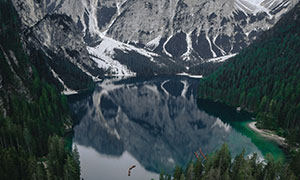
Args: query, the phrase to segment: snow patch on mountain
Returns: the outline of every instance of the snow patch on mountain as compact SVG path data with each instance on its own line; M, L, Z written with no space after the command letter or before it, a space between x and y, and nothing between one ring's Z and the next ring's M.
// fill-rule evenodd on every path
M163 53L164 53L168 56L172 58L173 57L172 54L171 54L166 50L166 46L167 44L173 36L174 35L169 36L168 38L163 45Z
M194 75L183 72L182 73L178 73L175 75L182 76L186 76L191 78L202 79L203 77L203 75Z
M206 38L209 44L210 50L213 55L213 57L217 57L217 56L213 49L212 50L212 46L211 41L206 32Z
M219 57L213 58L206 61L209 62L214 62L214 63L226 61L228 59L233 57L237 55L237 53L233 53L235 54L231 54Z
M191 30L190 32L186 34L187 49L187 51L181 56L183 59L184 60L190 60L190 55L193 50L192 44L192 40L191 36L192 32Z
M271 16L269 12L271 10L267 8L262 5L262 3L266 0L236 0L236 4L239 9L244 12L245 12L245 10L249 12L249 13L256 14L259 12L265 12L270 16Z
M79 53L78 60L73 59L71 62L77 66L97 82L97 72L101 76L103 71L95 71L99 67L115 75L128 76L139 74L139 66L131 61L131 57L142 55L141 63L141 69L150 67L149 73L158 74L162 72L175 73L185 71L179 68L186 66L186 72L192 67L200 63L213 62L222 62L233 56L247 46L260 35L262 31L269 29L280 19L281 15L291 9L300 0L201 0L163 0L159 1L155 0L134 1L130 0L83 0L79 1L69 0L40 0L39 2L30 0L12 0L19 14L23 24L29 27L33 27L40 21L44 22L44 28L41 24L35 31L40 44L56 51L60 47L74 50ZM47 31L53 27L53 21L45 21L44 16L55 15L66 15L71 18L61 19L62 22L75 25L71 32L78 37L77 42L83 42L78 47L74 42L66 40L72 35L67 34L58 38ZM81 46L84 51L78 50ZM58 31L61 26L57 26ZM63 52L71 59L68 54ZM156 70L161 68L162 71Z
M215 46L219 49L223 56L226 55L226 52L216 44L216 41L217 37L216 35L213 39L213 41L212 41ZM248 36L248 35L247 34L247 36Z
M151 50L153 51L159 44L162 37L162 35L160 35L158 36L146 44L146 47Z
M117 49L121 50L125 53L127 53L131 51L133 51L149 58L149 61L153 62L157 64L161 64L155 60L154 57L159 57L159 55L141 48L138 48L132 45L120 42L106 36L100 33L100 37L102 40L98 46L94 47L87 47L89 53L94 61L98 63L98 67L107 70L112 71L110 72L114 74L112 75L121 76L134 76L137 74L133 72L127 67L128 66L123 65L116 59L114 59L115 49Z
M248 7L244 5L244 4L237 0L235 3L236 7L247 15L248 12L252 12L254 10L252 9L251 9Z
M78 92L71 89L66 86L64 82L59 76L53 69L50 69L54 77L63 85L64 89L61 93L65 95L79 94L78 93Z
M128 67L123 65L118 61L113 59L114 49L114 48L118 48L122 49L122 47L116 43L113 42L106 39L105 38L98 46L94 47L87 47L87 51L88 50L90 54L92 59L97 63L99 68L102 68L116 76L135 76L135 73L131 71L127 68Z
M272 15L270 13L271 10L280 8L289 4L290 3L289 1L281 0L236 0L235 2L236 8L242 11L247 15L249 13L256 15L258 12L265 12L270 16L268 17L272 17Z

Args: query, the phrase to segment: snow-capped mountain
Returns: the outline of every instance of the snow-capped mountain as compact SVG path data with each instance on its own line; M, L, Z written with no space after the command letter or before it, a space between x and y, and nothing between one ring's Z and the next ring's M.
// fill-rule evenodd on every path
M41 47L47 55L53 58L50 52L59 53L84 72L95 79L102 73L113 75L121 75L152 74L187 72L191 67L206 62L223 61L237 53L243 48L247 46L264 31L269 29L280 19L281 15L293 7L299 0L205 0L201 1L197 0L90 0L75 1L71 0L41 0L37 1L29 0L12 0L22 20L24 30L31 31L31 40L37 49ZM64 28L65 20L70 27L66 33ZM60 77L62 75L53 68Z

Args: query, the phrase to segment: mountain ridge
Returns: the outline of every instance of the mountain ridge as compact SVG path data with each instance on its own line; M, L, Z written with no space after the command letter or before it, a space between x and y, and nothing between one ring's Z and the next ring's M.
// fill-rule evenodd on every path
M290 144L294 145L299 143L299 139L295 138L299 135L299 121L298 117L299 111L299 79L298 81L299 55L298 50L300 46L299 33L299 26L300 4L298 3L295 8L283 17L274 27L264 34L264 38L261 38L244 50L238 55L230 60L222 67L206 79L202 80L200 84L200 97L220 101L235 107L239 106L255 113L259 127L275 130L281 135L286 136Z
M36 28L30 37L36 41L26 42L35 44L33 47L34 51L42 50L45 55L56 62L60 59L64 59L72 68L72 72L77 72L81 71L80 75L87 85L90 79L96 81L106 76L123 76L169 74L174 74L184 72L200 74L205 70L206 62L211 66L216 66L217 62L224 61L246 47L261 34L261 32L270 28L280 19L281 15L290 10L298 0L264 0L254 1L238 0L224 1L220 0L199 2L192 0L160 1L148 0L144 2L133 0L86 0L82 1L60 0L56 1L48 0L42 0L35 2L13 0L14 5L20 15L24 31L29 28ZM59 68L50 65L57 76L63 83L64 89L70 89L77 90L82 89L72 78L68 78L65 74L74 75L74 73L62 72ZM69 31L63 32L60 28L60 24L55 23L44 16L56 16L69 26ZM59 50L59 57L53 55L57 49ZM195 66L205 68L198 71ZM37 27L37 23L44 24ZM50 34L55 33L55 38Z

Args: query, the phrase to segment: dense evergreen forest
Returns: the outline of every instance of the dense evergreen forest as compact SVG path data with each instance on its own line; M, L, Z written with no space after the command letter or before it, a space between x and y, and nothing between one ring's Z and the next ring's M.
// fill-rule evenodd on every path
M66 137L71 130L72 124L66 97L59 94L59 86L54 86L55 82L38 54L33 61L24 50L21 41L19 19L10 0L0 0L0 147L0 179L37 179L49 179L53 180L60 179L72 180L80 178L79 156L77 150L72 151L69 141ZM214 73L200 82L200 97L208 99L217 100L236 107L240 107L257 114L258 125L262 127L275 130L281 135L286 136L290 144L295 146L300 143L300 90L300 37L300 4L290 12L272 29L264 34L263 39L259 40L236 56ZM277 162L270 156L266 156L266 161L260 162L255 154L251 157L244 157L244 151L233 160L228 149L225 144L220 150L208 156L206 160L192 163L184 170L178 166L172 176L161 173L160 180L167 180L171 179L180 180L221 179L232 179L236 180L253 179L284 179L288 180L300 179L300 152L296 153L288 164Z
M300 71L300 6L298 2L298 5L281 19L273 28L266 32L255 42L249 47L245 49L238 55L230 60L226 63L214 73L201 81L199 94L200 98L215 100L222 102L235 107L240 107L256 114L256 118L258 122L258 127L274 130L280 135L287 137L289 144L295 146L300 144L300 137Z
M244 158L243 152L231 162L231 158L227 148L224 146L214 154L208 157L205 163L198 162L190 164L184 172L181 168L176 168L174 174L174 179L262 179L300 179L300 154L299 150L300 136L300 53L300 3L298 3L295 8L284 16L274 27L265 33L249 47L245 49L238 55L227 62L215 72L206 78L202 79L199 86L199 98L217 101L236 107L240 107L256 114L257 125L262 128L270 129L287 138L289 144L294 147L290 158L285 165L280 162L275 162L271 156L267 156L265 162L258 162L255 155L250 158ZM161 174L160 179L169 179L171 177Z
M273 180L277 179L286 180L293 180L300 179L299 167L300 155L295 158L290 165L286 165L279 161L274 161L271 155L267 155L266 160L264 161L260 161L257 156L258 155L254 153L252 157L245 157L245 151L235 157L233 161L231 156L227 145L223 145L219 150L204 159L198 159L198 161L194 163L190 163L188 167L184 170L180 167L176 167L172 176L167 174L161 173L159 179L162 180L224 180Z
M64 136L71 130L72 124L71 119L68 114L69 112L66 97L61 96L57 87L49 84L49 77L44 76L46 73L37 71L42 67L37 67L38 63L42 66L41 60L36 59L37 64L32 64L21 43L20 28L20 22L10 0L0 0L0 102L0 179L4 180L21 179L34 179L38 180L43 179L80 179L80 173L78 152L76 150L72 152L70 143Z

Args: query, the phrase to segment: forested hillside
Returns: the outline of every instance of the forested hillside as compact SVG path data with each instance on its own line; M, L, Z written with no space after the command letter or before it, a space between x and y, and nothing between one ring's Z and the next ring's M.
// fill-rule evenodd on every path
M245 152L242 152L233 159L226 144L217 151L205 158L199 159L194 163L190 163L185 170L180 167L176 167L174 171L173 176L166 174L162 173L160 175L160 180L224 180L272 180L276 179L287 180L295 180L300 178L299 173L299 168L296 166L299 165L299 154L298 159L294 159L291 165L285 165L279 161L274 161L271 155L267 155L266 160L262 161L259 160L257 154L255 154L251 157L245 157Z
M228 104L235 107L241 107L246 110L253 112L257 115L258 126L269 129L276 130L279 134L287 137L290 144L295 145L300 142L300 72L300 6L298 2L298 5L281 19L273 28L263 34L260 39L244 50L238 55L230 60L228 62L209 77L201 80L199 94L200 98L215 100Z
M20 26L19 19L10 0L0 0L0 101L0 179L4 180L9 179L71 179L80 179L80 172L77 152L72 152L70 147L67 147L63 137L72 128L72 123L68 114L68 105L65 97L60 95L57 87L49 84L50 78L47 76L50 72L43 71L41 59L34 59L36 64L34 65L22 46L20 32Z

